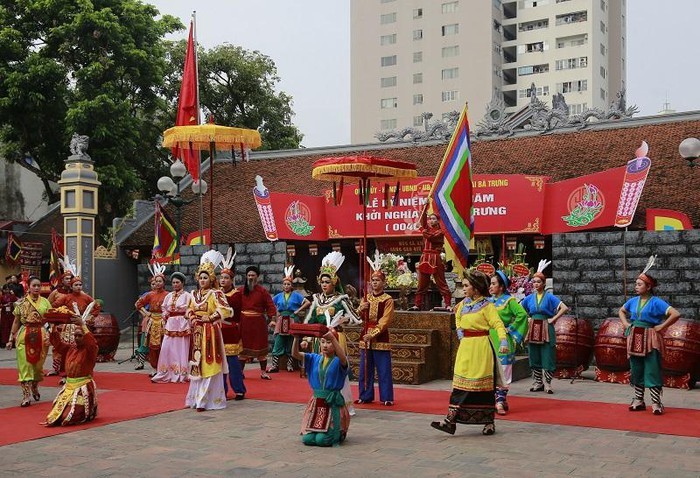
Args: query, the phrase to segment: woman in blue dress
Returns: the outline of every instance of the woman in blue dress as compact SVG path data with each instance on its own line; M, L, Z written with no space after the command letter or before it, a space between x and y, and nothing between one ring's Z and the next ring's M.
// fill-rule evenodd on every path
M663 414L664 409L661 402L663 379L661 371L661 362L663 351L663 332L671 325L679 319L680 313L666 302L660 298L654 295L654 289L658 284L657 280L645 272L654 264L652 259L636 280L634 289L637 296L630 299L619 309L618 315L626 329L627 341L627 351L630 362L631 372L630 381L634 388L634 398L629 407L629 411L641 411L646 409L644 398L645 387L649 388L652 402L652 410L655 415Z
M529 359L529 363L533 373L533 384L529 391L534 392L545 391L549 394L553 394L551 383L553 374L556 369L556 339L554 323L570 309L559 298L545 290L546 278L542 271L550 262L541 261L537 272L533 275L532 282L535 291L524 299L521 304L530 318L530 324L527 336Z

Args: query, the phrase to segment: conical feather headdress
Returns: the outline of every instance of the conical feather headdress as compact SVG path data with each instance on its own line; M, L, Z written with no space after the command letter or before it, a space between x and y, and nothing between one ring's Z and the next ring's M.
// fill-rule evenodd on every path
M381 256L378 249L375 250L374 259L368 257L366 258L372 270L371 277L377 276L381 278L381 280L385 280L386 276L381 269Z
M646 273L655 265L657 255L653 255L649 257L646 265L641 273L638 278L647 284L651 288L655 287L659 284L656 279Z
M80 268L75 261L71 261L68 255L66 253L63 258L59 258L59 262L62 268L63 268L64 274L67 272L71 273L74 277L80 276Z
M320 284L320 278L324 275L328 275L331 279L334 285L337 284L338 279L337 272L342 265L345 258L343 254L337 251L333 251L328 254L323 258L321 267L320 267L318 279Z
M235 258L237 253L234 253L231 247L228 247L226 257L222 259L220 265L221 269L221 273L226 273L231 276L233 276L234 268L234 264Z
M294 268L294 264L290 264L292 265L286 266L284 268L284 273L283 280L287 280L291 282L293 281Z
M158 276L165 278L165 273L166 267L165 265L154 262L153 264L149 263L148 265L148 269L151 274L153 279L154 279Z

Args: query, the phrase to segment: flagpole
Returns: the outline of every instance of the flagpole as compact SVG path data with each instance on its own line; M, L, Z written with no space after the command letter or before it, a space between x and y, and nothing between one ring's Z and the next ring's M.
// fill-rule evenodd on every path
M193 10L191 18L193 31L194 55L195 76L196 86L196 103L197 125L201 124L200 94L198 72L198 53L197 49L198 45L197 39L196 16L196 10ZM203 194L199 194L200 236L200 244L204 244L203 225ZM198 160L201 166L201 153L198 149L197 154ZM200 171L200 182L201 180L201 173Z

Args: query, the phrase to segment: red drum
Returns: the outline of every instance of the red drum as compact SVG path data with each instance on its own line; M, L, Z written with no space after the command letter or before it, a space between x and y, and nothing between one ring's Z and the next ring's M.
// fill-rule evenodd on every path
M559 318L554 325L556 336L556 365L557 369L564 368L577 368L581 370L586 370L589 366L593 350L594 342L594 336L593 329L588 320L579 318L572 316L564 315Z
M681 318L667 329L664 334L664 345L665 349L662 358L662 367L664 374L675 375L683 375L689 373L696 378L700 376L700 322Z
M607 318L600 327L595 338L594 347L594 354L597 367L602 370L609 371L626 371L630 369L630 365L627 355L626 337L624 335L625 329L619 318Z
M113 360L119 345L120 337L120 332L118 320L115 316L109 313L102 313L94 319L94 324L88 327L95 338L99 348L98 351L97 362L108 362Z

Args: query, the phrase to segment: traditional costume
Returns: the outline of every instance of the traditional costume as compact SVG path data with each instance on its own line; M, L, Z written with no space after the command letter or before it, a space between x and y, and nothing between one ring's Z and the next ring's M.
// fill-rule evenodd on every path
M379 395L380 401L385 405L392 405L394 401L391 356L391 348L389 332L389 328L394 318L394 299L383 291L379 294L370 291L366 296L365 301L369 304L368 308L363 310L361 316L363 323L359 344L360 352L359 375L359 398L356 403L368 403L374 401L374 384L375 368L378 376ZM377 250L374 261L368 257L367 259L373 271L370 278L378 278L384 285L386 277L380 266L381 261ZM364 340L367 336L372 337L368 340Z
M329 277L334 288L333 295L326 295L324 292L313 294L313 300L304 322L311 324L317 323L325 325L330 328L335 328L338 332L338 343L347 352L347 340L345 334L342 330L342 324L349 323L354 325L360 324L361 320L350 303L347 295L342 293L342 287L337 272L344 262L344 257L340 252L334 251L325 256L320 267L320 273L317 279L320 286L322 277ZM342 392L347 404L350 405L350 413L354 414L352 393L349 382L349 377L346 377ZM311 351L319 352L320 339L306 338L303 340L308 343Z
M320 354L312 353L304 353L304 365L309 384L313 391L313 394L307 405L302 423L302 442L306 445L325 446L338 446L346 437L350 422L350 416L341 390L346 382L349 366L343 365L337 356L326 357Z
M5 288L3 285L3 292L0 298L0 343L5 344L11 339L11 330L14 319L13 312L17 298L10 291L9 287Z
M229 290L222 289L228 304L232 307L233 315L229 321L222 322L221 328L223 339L225 352L228 368L228 374L224 376L224 389L226 394L228 394L229 383L235 395L234 400L241 400L245 398L246 389L241 364L239 360L239 355L243 349L240 330L240 309L233 308L237 301L235 296L240 293L233 283ZM232 249L229 247L226 258L222 262L222 268L220 275L226 274L230 277L232 282L235 275L233 266L236 254L232 254Z
M271 364L268 372L273 373L279 371L279 358L286 355L287 357L287 371L294 372L294 360L291 355L292 350L293 336L289 334L290 323L300 322L296 312L301 308L305 300L303 295L293 290L288 293L283 291L277 294L273 297L273 302L277 310L278 314L275 325L274 334L274 343L271 355ZM292 274L294 269L294 264L284 268L284 277L283 282L288 281L291 285L293 280Z
M45 426L66 426L79 424L93 420L97 414L97 404L96 385L92 377L98 353L98 345L93 335L86 326L82 326L83 336L82 342L76 340L70 345L65 343L61 338L59 331L55 330L50 335L51 344L65 357L66 382L54 400L52 409L46 419Z
M500 346L507 345L507 332L494 306L484 295L475 299L466 298L457 305L455 312L455 322L459 344L454 367L454 372L448 414L443 422L432 422L433 427L452 434L456 431L456 423L469 424L485 424L482 434L494 434L495 393L497 388L503 385L502 369L497 359L495 350L490 339L489 330L494 329L498 335ZM478 271L468 271L466 277L470 284L483 295L488 293L488 276Z
M48 334L42 323L42 316L52 307L47 299L40 296L35 299L29 293L15 303L14 313L15 319L13 325L13 329L17 328L14 339L16 350L18 373L23 396L21 406L25 407L30 404L30 392L34 401L40 401L40 395L38 389L38 383L43 380L43 367L48 349Z
M420 230L423 237L423 245L422 254L416 268L418 275L418 282L415 300L415 305L409 310L422 310L430 283L430 277L432 276L439 291L443 299L444 305L449 308L451 305L451 293L445 279L445 268L441 253L443 252L444 238L444 233L440 227L439 223L440 217L436 214L429 214L437 218L438 224L434 227L427 224L427 216L423 216Z
M653 413L657 415L663 414L664 408L661 402L663 382L662 367L662 357L664 353L663 334L654 328L664 323L670 325L678 319L679 313L665 301L653 294L653 290L658 284L655 278L646 273L654 264L656 256L652 256L643 271L638 278L648 286L649 293L644 296L640 295L631 298L623 305L622 310L630 319L631 324L625 333L627 337L627 355L630 361L630 383L634 386L635 396L629 408L630 411L640 411L646 408L644 401L645 387L650 389Z
M535 291L524 299L521 304L530 318L527 336L529 359L529 363L533 373L533 384L530 390L534 392L545 391L549 394L553 393L551 385L553 373L556 369L556 337L554 325L548 321L560 312L562 308L567 309L566 305L555 295L543 290L541 294ZM532 277L538 277L545 283L546 278L542 271L552 262L544 260L539 263L537 272Z
M505 414L509 408L507 400L507 396L512 378L512 370L515 359L515 353L517 345L522 343L528 329L528 317L527 313L514 297L507 292L510 282L505 273L499 270L496 275L505 292L499 296L493 296L489 298L496 308L497 312L507 331L508 353L502 353L498 352L500 340L495 330L490 331L491 340L495 348L503 370L504 378L504 385L496 389L496 406L498 414Z
M270 293L263 287L256 283L250 290L247 284L238 288L239 293L234 296L235 308L240 311L240 323L242 343L242 350L239 357L244 363L253 359L257 358L260 364L261 378L270 379L266 372L267 364L267 356L269 351L267 318L270 319L276 316L277 312ZM259 277L259 268L250 265L246 270L246 275L250 272L255 272Z
M162 305L164 300L168 293L164 288L157 287L138 299L135 304L135 308L140 312L143 318L141 327L144 338L144 343L148 344L148 359L149 363L156 373L158 370L158 361L163 339L163 330L164 320L162 310ZM162 278L164 285L165 281L164 271L166 266L155 263L153 265L149 264L148 267L152 274L152 280L155 281L158 277Z
M163 337L157 365L157 371L151 380L155 383L178 383L187 381L189 372L189 356L191 332L190 324L185 316L191 299L191 294L183 289L179 291L174 290L166 295L161 305L161 309L163 324ZM171 283L174 278L180 279L184 285L186 281L184 274L176 272L171 275Z
M59 258L59 262L64 272L59 277L59 284L49 295L47 299L53 307L57 307L61 299L72 292L71 285L73 277L80 275L77 264L71 262L68 256L65 254L63 258ZM64 359L54 346L52 349L52 369L46 376L64 375L65 369L65 363ZM65 325L54 325L53 328L58 330L59 332L63 332Z
M215 268L223 257L216 251L209 251L202 256L196 277L205 273L210 280L210 288L200 288L192 293L187 312L187 317L191 322L192 334L190 354L190 384L186 399L186 407L195 408L199 411L214 409L222 409L226 407L226 397L223 384L223 374L228 373L228 367L224 358L224 347L221 332L221 321L229 319L232 315L232 310L222 292L216 288Z

